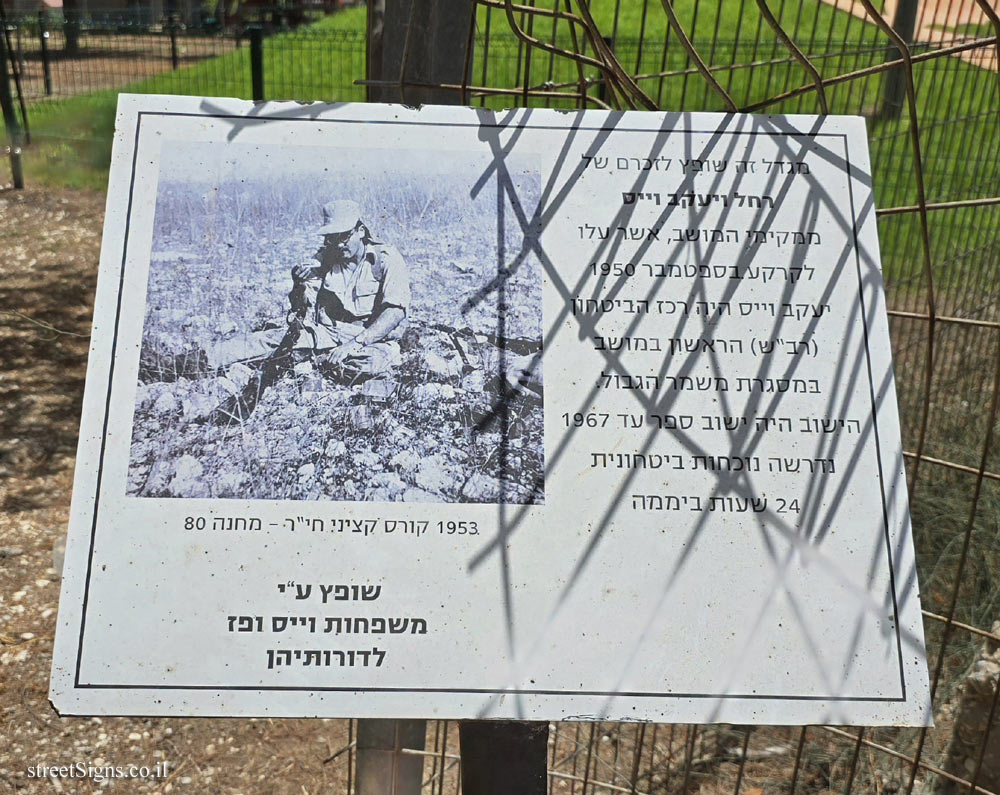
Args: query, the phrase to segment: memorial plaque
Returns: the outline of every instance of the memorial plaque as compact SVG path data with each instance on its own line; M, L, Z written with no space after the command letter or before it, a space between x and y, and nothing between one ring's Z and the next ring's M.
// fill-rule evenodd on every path
M860 118L313 105L124 95L120 101L51 690L62 713L569 719L922 725L930 720L928 684L864 122Z

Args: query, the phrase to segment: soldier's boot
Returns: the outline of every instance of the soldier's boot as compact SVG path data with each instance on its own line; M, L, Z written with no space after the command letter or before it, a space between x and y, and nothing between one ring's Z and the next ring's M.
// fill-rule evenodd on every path
M282 355L260 363L260 368L249 380L239 394L231 396L225 400L208 415L207 421L215 425L227 426L244 422L250 417L266 389L275 383L289 366L290 360L288 356Z
M226 399L208 415L207 421L215 425L226 426L243 423L250 417L258 402L263 390L261 374L257 373L249 381L241 392Z

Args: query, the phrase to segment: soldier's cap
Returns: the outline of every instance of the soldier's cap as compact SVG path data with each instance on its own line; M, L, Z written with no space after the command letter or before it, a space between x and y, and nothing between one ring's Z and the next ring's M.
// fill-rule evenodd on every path
M343 234L355 228L361 219L360 207L358 203L352 200L336 200L327 203L322 207L323 225L319 230L319 234L323 235L334 234Z

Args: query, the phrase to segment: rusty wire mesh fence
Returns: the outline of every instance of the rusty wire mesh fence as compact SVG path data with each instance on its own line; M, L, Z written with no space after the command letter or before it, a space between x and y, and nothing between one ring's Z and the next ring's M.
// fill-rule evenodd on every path
M933 729L636 725L601 723L550 726L549 791L573 793L761 792L997 792L1000 788L1000 734L997 711L1000 629L1000 462L994 443L1000 382L1000 76L998 72L1000 18L989 0L928 0L918 3L721 0L710 2L575 3L545 0L525 3L479 0L465 47L465 79L436 86L456 93L460 102L494 108L517 106L866 115L868 120L881 245L886 279L937 726ZM428 729L424 792L459 791L457 731L453 723L436 722ZM406 66L394 82L386 77L370 84L406 93L429 85L406 79Z
M793 792L1000 792L1000 737L998 697L1000 622L1000 449L994 444L1000 386L1000 26L995 0L923 0L911 25L901 20L908 3L870 0L754 0L577 2L573 0L478 0L464 48L465 80L445 85L457 102L494 108L517 106L865 115L868 120L880 239L887 290L936 721L935 729L635 725L604 723L554 723L550 730L549 783L554 793ZM147 60L95 57L66 64L63 77L49 76L67 95L116 88L195 94L215 91L249 98L249 67L234 38L193 32L186 36L179 66L167 35L147 31L141 34L106 31L83 37L94 53L144 52ZM302 30L269 38L264 75L268 98L356 100L364 98L365 35ZM454 722L428 723L424 793L460 792L458 732ZM40 32L25 23L18 30L24 96L37 104L45 93ZM328 761L341 768L351 791L357 752L352 741ZM416 87L403 76L381 82L403 97ZM143 85L155 70L172 76Z

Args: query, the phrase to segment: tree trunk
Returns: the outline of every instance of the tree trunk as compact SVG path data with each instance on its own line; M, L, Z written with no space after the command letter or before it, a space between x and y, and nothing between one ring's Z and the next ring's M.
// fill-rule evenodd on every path
M369 86L368 101L418 104L457 104L461 101L460 91L434 88L434 84L462 84L465 65L465 50L474 7L472 0L373 0L369 3L368 34L369 39L368 76L370 80L398 81L402 75L406 83L421 83L430 86Z

